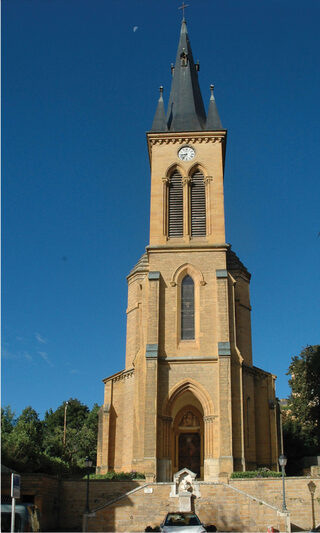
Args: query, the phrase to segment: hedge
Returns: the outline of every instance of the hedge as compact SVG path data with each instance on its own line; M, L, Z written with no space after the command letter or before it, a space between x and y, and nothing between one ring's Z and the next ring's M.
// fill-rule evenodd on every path
M103 479L107 481L129 481L137 479L145 479L145 475L143 473L135 472L136 471L128 472L118 472L110 471L105 474L90 474L89 477L91 479ZM85 480L86 476L84 476Z
M233 472L230 477L234 479L237 478L258 478L277 477L281 477L281 472L272 471L270 470L259 470L255 471L241 471Z

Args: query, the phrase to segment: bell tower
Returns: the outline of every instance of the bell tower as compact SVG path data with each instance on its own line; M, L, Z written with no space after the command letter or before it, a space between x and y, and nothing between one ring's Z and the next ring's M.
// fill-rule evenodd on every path
M150 241L144 254L128 276L126 369L104 380L105 387L104 404L100 411L97 469L101 473L109 470L142 471L158 481L171 481L174 473L185 467L195 472L200 479L213 480L233 471L266 466L276 469L278 450L275 405L275 376L253 366L251 340L250 274L225 240L224 191L224 167L227 131L222 127L211 85L208 112L205 111L198 79L199 64L194 62L185 20L183 18L175 64L172 68L172 82L167 111L165 112L162 87L151 130L147 135L151 175Z
M151 205L150 228L150 246L182 244L195 245L200 242L208 244L220 244L225 242L223 186L223 173L226 138L226 131L222 128L214 97L212 84L208 115L206 116L198 80L199 63L195 64L193 58L185 20L183 18L175 65L172 69L172 83L168 107L167 116L165 116L162 87L151 131L147 134L151 173Z

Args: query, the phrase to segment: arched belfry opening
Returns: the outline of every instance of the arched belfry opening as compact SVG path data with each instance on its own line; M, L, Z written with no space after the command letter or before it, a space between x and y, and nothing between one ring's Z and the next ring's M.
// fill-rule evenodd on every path
M183 194L182 177L178 170L175 170L171 175L169 180L168 201L168 234L169 238L176 238L183 237Z
M198 169L192 174L190 195L191 213L191 237L202 237L206 236L206 196L205 189L204 176L202 172Z

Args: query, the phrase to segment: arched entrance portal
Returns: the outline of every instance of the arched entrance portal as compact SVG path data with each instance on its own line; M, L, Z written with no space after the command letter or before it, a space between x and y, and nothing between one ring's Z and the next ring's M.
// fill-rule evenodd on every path
M172 461L174 473L184 468L187 468L197 474L197 478L203 478L203 444L204 440L203 435L203 416L200 411L193 405L189 404L179 410L174 419L173 428L173 437L174 442L173 451L174 456Z
M212 400L203 386L190 378L179 383L173 387L163 403L161 422L159 426L159 442L158 481L171 481L173 475L181 469L186 467L197 474L198 479L204 479L204 465L206 461L206 472L208 471L207 467L213 456L213 432L214 412Z

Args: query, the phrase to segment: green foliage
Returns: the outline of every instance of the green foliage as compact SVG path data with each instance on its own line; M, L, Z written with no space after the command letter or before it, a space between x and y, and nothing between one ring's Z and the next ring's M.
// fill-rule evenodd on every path
M98 425L98 415L99 407L96 403L91 411L78 400L72 398L68 401L66 423L66 440L64 444L64 428L65 402L54 411L51 409L45 413L44 421L40 421L38 415L31 407L27 407L15 422L14 415L9 406L2 409L1 425L2 429L2 463L18 472L42 472L55 475L71 475L83 473L85 457L89 455L95 465Z
M15 419L14 421L15 413L11 410L10 406L5 406L7 407L1 408L1 458L2 464L12 468L10 459L11 453L11 434L14 428Z
M46 473L50 475L57 475L61 477L63 476L65 477L74 473L69 463L60 457L54 456L49 456L43 452L41 455L41 471Z
M143 473L135 472L136 471L128 472L118 472L110 471L105 474L90 474L90 479L103 479L107 481L127 481L141 479L145 479L145 475Z
M10 406L5 406L7 407L1 408L1 432L4 433L10 433L13 429L15 421L14 416L15 418L15 413L11 410Z
M30 407L26 407L18 419L14 426L3 432L2 442L3 450L3 459L6 460L7 466L24 471L37 471L40 465L40 461L42 438L42 424L35 410Z
M89 455L95 465L96 459L96 452L98 425L98 415L99 407L96 403L90 411L86 405L82 404L79 400L70 398L66 407L66 401L54 411L50 410L46 412L44 420L44 437L43 448L46 455L62 458L64 462L68 464L70 469L70 473L78 473L84 466L84 458ZM65 408L66 410L66 441L64 446L64 422Z
M283 409L283 423L285 452L288 457L288 465L287 470L292 473L298 473L298 462L300 458L306 455L313 455L319 453L320 443L320 345L308 346L297 356L292 357L291 363L288 370L288 375L290 375L289 384L291 388L291 394L288 400L287 406Z
M230 477L234 479L239 478L260 478L277 477L281 477L281 472L278 472L269 470L261 469L262 470L250 471L239 471L233 472Z
M49 430L53 427L59 427L63 428L64 424L64 415L66 403L67 403L67 423L68 427L80 431L87 418L90 411L87 406L81 403L78 399L74 399L70 398L67 402L65 402L54 411L50 409L45 413L44 424Z

